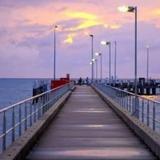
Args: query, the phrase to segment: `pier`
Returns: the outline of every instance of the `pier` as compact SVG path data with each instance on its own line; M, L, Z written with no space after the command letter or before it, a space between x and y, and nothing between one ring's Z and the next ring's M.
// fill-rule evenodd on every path
M77 88L73 93L68 101L57 116L54 122L50 125L36 145L27 157L27 160L54 159L58 160L59 159L116 159L142 159L146 160L149 159L153 159L153 155L151 153L129 129L123 122L112 110L109 106L105 104L102 100L90 87L83 86Z
M148 82L144 79L146 78L139 78L139 80L137 86L137 93L140 95L157 95L160 93L157 93L157 89L160 89L160 82L155 80L149 80ZM134 93L135 91L135 86L133 81L129 80L121 80L120 82L112 83L111 82L111 86L113 86L119 88L123 90L128 90L126 91L130 92Z
M143 112L139 106L138 114L135 114L137 110L129 102L133 101L134 96L126 94L122 95L120 91L124 92L125 91L101 84L93 84L89 86L84 85L80 86L75 86L72 84L62 86L54 90L54 93L59 94L54 103L50 106L46 103L51 97L47 91L48 98L44 92L44 94L47 101L44 101L41 94L41 99L43 102L43 106L41 109L41 102L38 103L39 107L35 109L31 117L25 119L26 124L30 124L26 126L26 131L22 129L22 123L20 126L19 131L19 137L14 140L11 145L7 146L7 134L10 132L6 130L4 135L1 135L3 144L3 151L0 157L0 159L7 160L15 159L18 160L22 159L29 160L42 160L56 159L54 160L63 159L69 160L84 159L112 159L116 160L121 159L137 160L158 159L160 156L160 142L159 129L157 126L159 123L156 115L151 119L144 114L148 112L147 107L143 106ZM15 136L15 128L9 131ZM114 95L115 90L117 90L118 94L116 93L118 100ZM151 110L149 113L154 114ZM111 94L107 94L108 91ZM114 96L114 99L110 96ZM127 96L131 99L126 98ZM142 113L143 117L140 116Z
M160 160L160 82L159 59L160 41L158 35L160 35L160 23L159 19L160 15L160 0L150 1L134 1L126 0L127 6L123 5L118 1L106 1L56 0L42 1L34 0L30 1L24 0L1 0L0 3L1 10L0 37L1 44L0 49L1 62L0 71L1 82L0 83L1 98L0 115L0 160Z

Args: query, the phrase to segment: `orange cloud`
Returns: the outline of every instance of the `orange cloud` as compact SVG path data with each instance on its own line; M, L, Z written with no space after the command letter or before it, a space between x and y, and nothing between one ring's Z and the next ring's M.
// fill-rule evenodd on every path
M95 14L86 12L71 11L67 11L63 14L70 19L76 19L80 20L80 23L78 25L70 27L67 29L66 30L71 32L76 31L87 29L95 26L104 26L106 28L114 29L118 29L122 26L117 24L112 23L111 25L107 24L105 24L105 20L101 17Z
M110 29L114 29L112 30L118 29L122 26L117 24L112 24L111 26L110 24Z
M85 12L71 11L67 11L63 14L66 16L71 18L82 19L93 20L97 19L97 16L93 14Z
M108 29L112 29L115 30L121 28L121 25L119 24L114 24L108 25L110 24L104 24L103 27Z
M65 44L72 44L73 42L73 40L76 35L77 34L71 34L67 35L67 37L64 41Z
M17 30L13 33L17 35L12 37L23 37L23 35L31 36L35 37L40 36L33 32L29 33L26 31L21 31L17 28L21 23L21 21L25 23L25 25L31 26L34 25L39 25L50 26L54 24L60 24L65 26L65 23L73 20L77 20L78 24L73 23L67 27L59 30L66 32L73 33L73 32L89 30L93 27L98 26L104 27L108 29L114 29L112 30L118 29L124 24L133 21L132 14L127 14L125 15L118 12L117 9L118 3L112 6L108 7L104 4L113 3L109 1L97 4L84 2L79 1L78 3L73 1L72 3L68 3L65 1L61 2L57 2L45 3L42 7L41 5L37 6L28 6L20 8L14 9L10 9L10 11L6 10L2 11L5 13L0 15L0 19L3 23L5 21L6 23L0 25L6 25L13 27ZM158 20L160 16L160 10L157 6L159 5L150 6L146 6L141 4L142 6L138 8L138 21L145 21L153 23L156 27L160 27L160 21ZM44 31L42 34L52 32L49 29ZM10 12L12 14L6 14ZM71 44L71 37L70 42Z
M77 25L69 28L68 31L76 31L88 28L102 24L102 23L98 16L94 14L85 12L73 11L69 11L69 10L65 12L64 13L64 17L65 15L68 19L72 20L70 19L76 19L80 21L80 24Z

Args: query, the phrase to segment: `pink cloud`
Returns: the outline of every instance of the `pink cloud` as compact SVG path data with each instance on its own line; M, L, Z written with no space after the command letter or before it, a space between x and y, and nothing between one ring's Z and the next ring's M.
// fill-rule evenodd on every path
M139 72L140 76L145 76L145 67L143 67L145 52L143 48L147 43L153 46L152 53L154 55L151 59L154 65L150 67L154 77L159 77L159 71L155 68L159 68L159 63L155 57L159 57L159 41L157 36L160 32L160 23L159 19L160 15L160 9L159 11L160 1L158 0L145 2L138 0L125 0L121 1L113 0L91 0L79 0L75 1L71 0L59 0L55 1L49 0L36 1L8 0L1 0L0 5L1 9L0 20L0 53L1 59L6 63L0 63L0 77L14 77L18 76L27 77L52 77L53 39L53 32L52 27L54 24L58 24L62 27L61 31L57 32L57 51L58 57L57 61L59 76L63 75L67 72L72 74L73 77L85 76L90 75L90 68L89 64L90 58L90 39L87 34L93 33L95 36L95 51L99 50L103 51L104 57L104 76L106 76L108 71L107 64L107 50L101 47L99 43L103 38L111 41L118 40L118 50L119 54L118 65L119 77L127 77L132 76L134 65L133 61L134 51L133 42L134 44L134 14L122 14L117 11L117 6L127 4L138 6L139 34L138 40L139 44ZM27 66L30 62L31 65Z

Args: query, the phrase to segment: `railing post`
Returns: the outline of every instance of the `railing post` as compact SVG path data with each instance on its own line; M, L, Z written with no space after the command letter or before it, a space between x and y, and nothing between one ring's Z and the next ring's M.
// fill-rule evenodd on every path
M123 108L125 108L125 93L123 91L122 93L123 99L122 97L123 101Z
M33 117L35 123L36 121L36 107L39 102L39 98L38 97L38 102L37 103L33 105Z
M40 117L39 118L45 113L43 112L46 112L45 99L45 93L42 97L42 103L41 101L42 106L39 107L39 109Z
M128 110L128 95L129 94L125 93L125 109Z
M48 97L48 92L45 96L45 107L47 111L48 100L47 95Z
M131 112L133 115L134 111L134 96L132 94L131 101Z
M41 101L42 106L39 106L39 112L40 114L39 119L44 113L45 112L47 111L45 104L46 102L45 101L45 95L46 97L45 93L42 97L42 103Z
M40 103L37 107L37 119L41 118L40 117L41 107L43 111L44 108L42 108L43 106L43 94L40 98Z
M136 119L139 119L139 114L140 108L139 103L139 99L137 95L135 95L135 114L137 115L134 115L138 118Z
M121 91L121 105L123 108L123 93Z
M154 132L156 128L155 122L156 116L155 112L156 114L155 102L153 102L153 128Z
M129 111L129 94L127 92L127 111Z
M144 99L142 99L142 121L144 124Z
M25 101L25 132L27 129L27 105Z
M16 141L15 140L15 108L13 106L12 113L12 142Z
M122 92L123 94L122 93L123 99L123 108L125 108L125 96L124 92Z
M131 112L131 96L129 96L129 112Z
M147 126L149 126L149 100L147 100Z
M2 145L2 149L3 151L6 150L6 112L4 110L3 119L3 134Z
M30 126L32 126L32 101L30 104ZM34 105L34 104L33 103L33 105Z
M45 108L47 111L47 102L48 104L47 98L47 94L45 94L45 101L44 99L45 104Z
M21 105L19 105L19 136L21 136Z

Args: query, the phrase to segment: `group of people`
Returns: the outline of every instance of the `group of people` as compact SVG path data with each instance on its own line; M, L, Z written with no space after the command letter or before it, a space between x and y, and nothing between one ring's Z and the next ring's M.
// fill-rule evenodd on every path
M80 77L78 81L78 85L85 85L83 84L89 85L89 80L88 76L85 80Z

